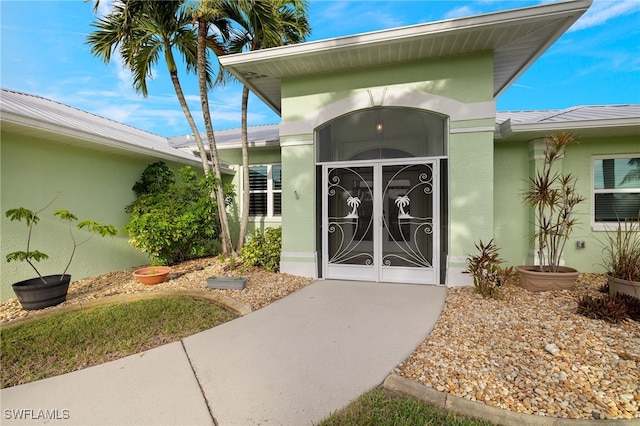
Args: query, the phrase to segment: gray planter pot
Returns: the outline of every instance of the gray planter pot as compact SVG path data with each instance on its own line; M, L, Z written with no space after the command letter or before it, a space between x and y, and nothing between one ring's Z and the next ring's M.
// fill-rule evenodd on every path
M247 278L245 277L228 277L220 276L222 277L211 278L207 278L208 288L217 289L233 289L240 290L246 288Z
M614 296L616 293L620 293L630 295L636 298L640 299L640 282L626 280L608 275L609 285L609 290L610 296Z

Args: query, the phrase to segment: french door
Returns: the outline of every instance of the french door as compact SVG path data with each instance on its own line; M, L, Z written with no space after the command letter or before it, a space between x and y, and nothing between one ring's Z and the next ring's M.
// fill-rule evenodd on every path
M393 282L437 284L438 280L438 207L439 170L437 161L426 160L411 162L405 160L359 163L334 163L322 165L323 196L323 270L325 278Z

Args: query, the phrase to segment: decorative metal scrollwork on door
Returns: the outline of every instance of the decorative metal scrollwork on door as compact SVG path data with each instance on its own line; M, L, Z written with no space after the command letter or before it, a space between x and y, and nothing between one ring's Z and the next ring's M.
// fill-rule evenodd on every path
M431 267L433 256L432 250L433 232L433 170L431 164L417 164L406 166L383 166L383 210L383 238L384 242L382 262L384 266L423 267Z
M374 261L372 241L373 229L373 167L347 167L329 169L327 182L328 224L327 230L328 234L329 264L373 265Z

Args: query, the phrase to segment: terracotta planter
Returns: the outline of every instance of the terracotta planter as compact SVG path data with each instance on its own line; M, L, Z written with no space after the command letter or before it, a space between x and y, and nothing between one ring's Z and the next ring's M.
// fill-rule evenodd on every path
M39 277L12 284L12 287L23 309L28 310L35 310L57 305L65 301L66 299L71 276L67 274L62 276L58 275L43 276L42 278L46 281L46 285Z
M516 267L520 273L520 286L532 292L570 289L574 287L579 274L578 270L568 267L559 266L559 272L542 272L538 271L539 266L533 265L523 265Z
M133 272L134 277L143 284L150 285L158 284L165 281L168 275L171 271L171 267L161 266L156 266L154 267L148 267L139 269Z
M608 275L609 288L609 292L610 296L614 296L617 293L627 294L639 299L640 299L640 282L636 281L630 281Z
M207 282L208 288L217 289L235 289L240 290L246 288L247 278L245 277L230 277L220 276L222 277L207 278Z

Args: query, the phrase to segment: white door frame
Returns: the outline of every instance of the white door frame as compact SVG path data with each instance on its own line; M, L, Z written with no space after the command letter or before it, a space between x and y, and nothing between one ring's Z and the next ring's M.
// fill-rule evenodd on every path
M322 163L322 223L323 227L322 244L322 259L323 277L330 279L343 279L382 282L392 282L426 284L439 284L440 228L440 183L439 158L430 157L428 158L409 158L386 160L375 160ZM383 265L383 251L386 237L383 233L383 190L382 184L383 178L383 167L388 166L410 166L412 165L427 165L432 169L431 193L426 195L432 196L432 218L430 232L432 236L432 252L431 265L422 267L410 267L388 266ZM329 181L329 169L353 167L371 167L373 172L373 239L372 244L373 258L371 264L358 265L329 263L329 226L334 225L329 223Z

